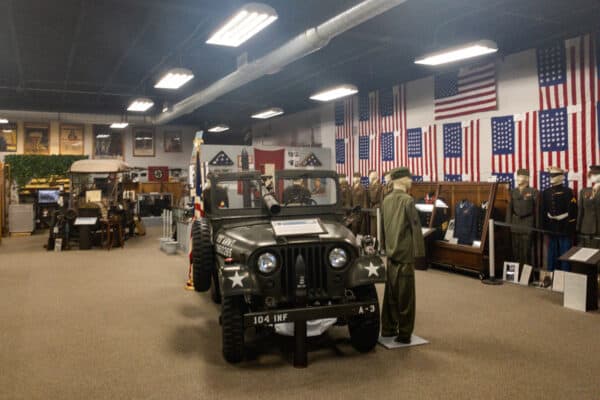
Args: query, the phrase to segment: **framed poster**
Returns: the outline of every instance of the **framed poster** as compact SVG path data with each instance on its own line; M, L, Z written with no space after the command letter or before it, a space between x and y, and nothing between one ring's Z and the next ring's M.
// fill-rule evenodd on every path
M520 266L518 262L504 262L503 269L503 280L509 282L514 283L518 283L519 281L519 266Z
M164 131L164 152L183 152L183 143L182 132L173 130L174 131Z
M15 123L6 124L0 125L0 152L17 152L17 124Z
M154 132L153 128L136 128L133 132L133 156L138 157L151 157L155 156Z
M110 129L109 125L93 125L93 157L96 159L108 159L123 158L123 142L122 133L114 131Z
M24 154L34 154L47 155L50 153L49 144L49 124L42 124L26 123L24 126L25 139L24 144Z
M84 155L84 125L69 125L65 124L60 126L60 136L59 140L60 146L60 155Z

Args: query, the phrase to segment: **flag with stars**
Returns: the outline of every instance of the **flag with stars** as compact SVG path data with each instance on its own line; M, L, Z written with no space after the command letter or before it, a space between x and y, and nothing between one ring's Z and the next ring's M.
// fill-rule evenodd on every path
M224 151L220 151L209 163L209 165L214 166L229 166L234 165L234 163L230 158Z
M378 133L380 136L386 135L387 142L385 148L393 150L392 154L383 155L383 143L382 145L381 164L376 168L380 175L391 169L402 165L406 165L407 157L406 130L406 95L405 86L401 84L388 88L384 88L379 91L379 111L380 117ZM387 135L392 132L394 135Z
M513 115L509 116L495 117L491 118L492 136L492 173L496 174L503 173L515 173L515 132Z
M460 180L480 182L480 120L471 120L471 121L459 123L449 123L443 125L444 180L449 181L455 181L460 176Z
M585 104L590 101L594 102L598 97L598 64L595 60L594 35L589 34L562 41L557 41L545 47L537 49L537 67L539 90L539 108L543 110Z
M413 181L437 181L437 128L436 124L422 128L413 128L407 130L407 154L408 160L407 164L414 177Z
M496 182L503 183L507 183L509 184L509 188L514 188L515 184L515 175L512 173L493 173L493 174L496 178Z
M379 170L380 160L379 134L378 133L380 128L379 121L378 96L377 91L359 95L359 121L358 125L359 139L359 171L363 177L367 177L370 170Z
M304 159L300 164L303 167L321 167L322 163L318 158L313 152L310 152Z
M336 102L334 106L335 131L336 171L340 174L344 174L351 179L354 169L354 138L353 134L354 112L354 97L350 97L340 101Z
M436 120L452 118L485 111L496 110L498 105L497 100L496 71L495 63L490 63L483 65L475 65L464 67L454 71L435 76L434 81L434 114Z
M539 190L542 191L550 187L550 174L546 171L539 171L540 178L540 186ZM564 178L563 185L567 185L568 183L568 173L564 173Z

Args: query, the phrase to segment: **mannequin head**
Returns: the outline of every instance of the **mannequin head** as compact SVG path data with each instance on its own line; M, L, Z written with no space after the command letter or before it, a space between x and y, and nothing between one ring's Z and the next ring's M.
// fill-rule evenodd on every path
M377 172L373 170L372 169L369 173L369 182L372 184L378 181L379 177Z
M588 176L590 181L593 186L600 184L600 166L596 165L591 165L589 171Z
M551 186L559 186L563 184L565 171L562 169L558 167L549 167L548 171L550 175L550 182Z
M407 192L409 191L412 185L412 175L409 169L405 167L401 167L393 170L389 172L390 178L393 183L393 188L397 190L401 190Z
M303 179L301 178L299 179L295 179L293 180L293 184L299 186L303 186Z
M347 178L345 174L340 174L339 177L339 183L342 185L347 185L348 183Z
M360 185L361 181L361 174L359 173L354 173L353 177L353 181L352 181L354 186Z
M517 172L516 182L519 189L523 189L528 187L530 178L529 175L529 171L526 169L519 169Z

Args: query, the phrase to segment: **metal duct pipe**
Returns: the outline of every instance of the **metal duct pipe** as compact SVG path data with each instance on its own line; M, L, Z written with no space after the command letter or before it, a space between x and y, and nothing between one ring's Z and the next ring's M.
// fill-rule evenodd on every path
M124 120L133 124L145 124L149 125L155 123L151 117L137 116L128 116L124 119L123 115L108 115L94 114L72 113L52 112L34 111L0 110L0 116L10 120L37 121L51 121L55 120L72 123L107 124Z
M328 44L330 40L342 33L353 28L370 19L387 11L392 8L405 2L407 0L367 0L347 10L316 27L309 29L261 58L241 67L235 71L193 95L173 105L171 110L157 116L154 120L156 124L165 124L181 116L189 113L244 85L265 75L279 70L293 62L317 51Z

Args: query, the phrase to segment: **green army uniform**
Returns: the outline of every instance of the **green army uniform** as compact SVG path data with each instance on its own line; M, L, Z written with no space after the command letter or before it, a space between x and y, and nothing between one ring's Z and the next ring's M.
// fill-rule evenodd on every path
M506 217L506 222L510 224L531 228L536 227L536 218L539 193L535 188L527 187L522 191L517 188L511 190ZM511 227L512 254L514 259L520 263L520 265L527 264L531 264L532 256L532 238L533 234L530 230L517 227Z
M585 188L580 191L578 201L578 208L579 212L577 222L578 244L583 247L600 248L600 240L594 238L600 235L600 190L595 195L592 188Z
M352 201L352 207L360 206L360 208L367 208L367 194L366 190L362 184L352 185L351 193ZM352 224L351 230L355 235L360 234L365 234L366 230L366 225L364 216L363 211L355 216L354 222Z
M382 312L382 336L397 336L402 339L410 339L414 329L416 300L415 295L415 258L424 257L425 253L424 243L418 214L412 197L402 190L395 189L383 199L382 207L386 254L387 258L387 277Z
M376 210L376 209L380 208L381 202L382 201L383 185L378 181L370 184L368 190L369 208ZM377 216L375 210L374 213L369 215L370 221L370 235L374 237L378 237L377 226Z
M350 187L348 183L340 183L340 192L342 203L342 207L348 209L352 207L352 193Z

